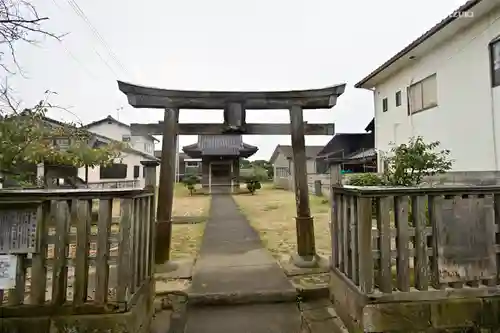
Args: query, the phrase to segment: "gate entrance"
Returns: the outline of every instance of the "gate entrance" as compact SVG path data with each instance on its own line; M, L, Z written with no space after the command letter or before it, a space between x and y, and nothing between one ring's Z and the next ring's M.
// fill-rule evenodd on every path
M156 263L163 263L169 260L172 228L172 209L175 179L176 144L178 135L291 135L292 143L294 168L293 172L296 203L297 254L294 258L294 263L299 267L313 267L317 265L318 258L315 247L313 218L310 213L305 147L305 135L334 135L334 123L310 124L303 121L303 109L329 109L336 105L337 98L345 91L345 84L340 84L322 89L286 91L256 92L227 92L170 90L140 86L118 81L119 89L127 95L129 104L136 108L157 108L165 110L163 122L147 124L131 124L132 135L163 135L159 189L158 193ZM224 122L211 124L179 123L179 109L224 110ZM290 123L277 124L255 123L246 123L246 111L254 109L289 109Z

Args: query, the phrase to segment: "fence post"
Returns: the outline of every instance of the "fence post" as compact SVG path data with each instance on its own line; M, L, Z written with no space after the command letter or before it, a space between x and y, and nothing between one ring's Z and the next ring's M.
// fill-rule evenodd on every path
M322 184L321 180L315 180L314 183L314 195L320 197L324 196L323 195L322 190Z
M147 161L141 161L141 163L145 169L145 189L153 193L153 197L150 197L149 206L149 226L147 236L149 244L148 249L148 261L146 271L146 275L151 276L154 274L155 258L154 258L156 242L156 201L157 195L156 172L159 162L157 161L145 160Z
M342 186L341 164L330 164L330 205L331 209L330 222L330 230L332 246L332 254L330 260L330 264L332 268L336 268L337 264L338 252L337 254L339 244L338 243L338 236L335 231L339 230L338 228L338 223L337 219L338 215L338 209L336 199L334 188L334 186Z

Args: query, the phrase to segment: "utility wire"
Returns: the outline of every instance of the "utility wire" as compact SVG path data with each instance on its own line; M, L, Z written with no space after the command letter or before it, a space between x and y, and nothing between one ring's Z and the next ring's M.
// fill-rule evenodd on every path
M109 45L102 36L89 19L83 10L78 4L75 0L66 0L74 12L83 20L85 24L89 27L92 34L103 47L107 52L111 58L125 74L131 75L125 67L122 62L118 59L117 55L114 53ZM110 65L106 61L106 65L109 69ZM100 58L103 59L103 57L98 53ZM113 71L115 75L117 73Z

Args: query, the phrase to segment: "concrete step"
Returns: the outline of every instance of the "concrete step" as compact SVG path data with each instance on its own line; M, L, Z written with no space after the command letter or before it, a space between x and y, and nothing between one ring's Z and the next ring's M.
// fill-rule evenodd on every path
M188 292L188 301L189 305L203 306L220 305L255 304L270 303L297 302L297 291L293 289L288 290L275 290L252 292L238 292L226 293L222 292L218 293L198 293Z

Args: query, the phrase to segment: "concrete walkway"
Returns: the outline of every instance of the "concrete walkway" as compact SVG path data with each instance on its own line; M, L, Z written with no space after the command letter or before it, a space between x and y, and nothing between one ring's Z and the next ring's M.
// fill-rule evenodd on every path
M189 295L189 305L187 315L186 333L219 333L224 332L267 333L299 333L301 320L295 300L296 291L276 262L262 246L259 236L241 213L230 195L213 195L211 203L210 217L203 238L199 257L194 268L192 286Z

